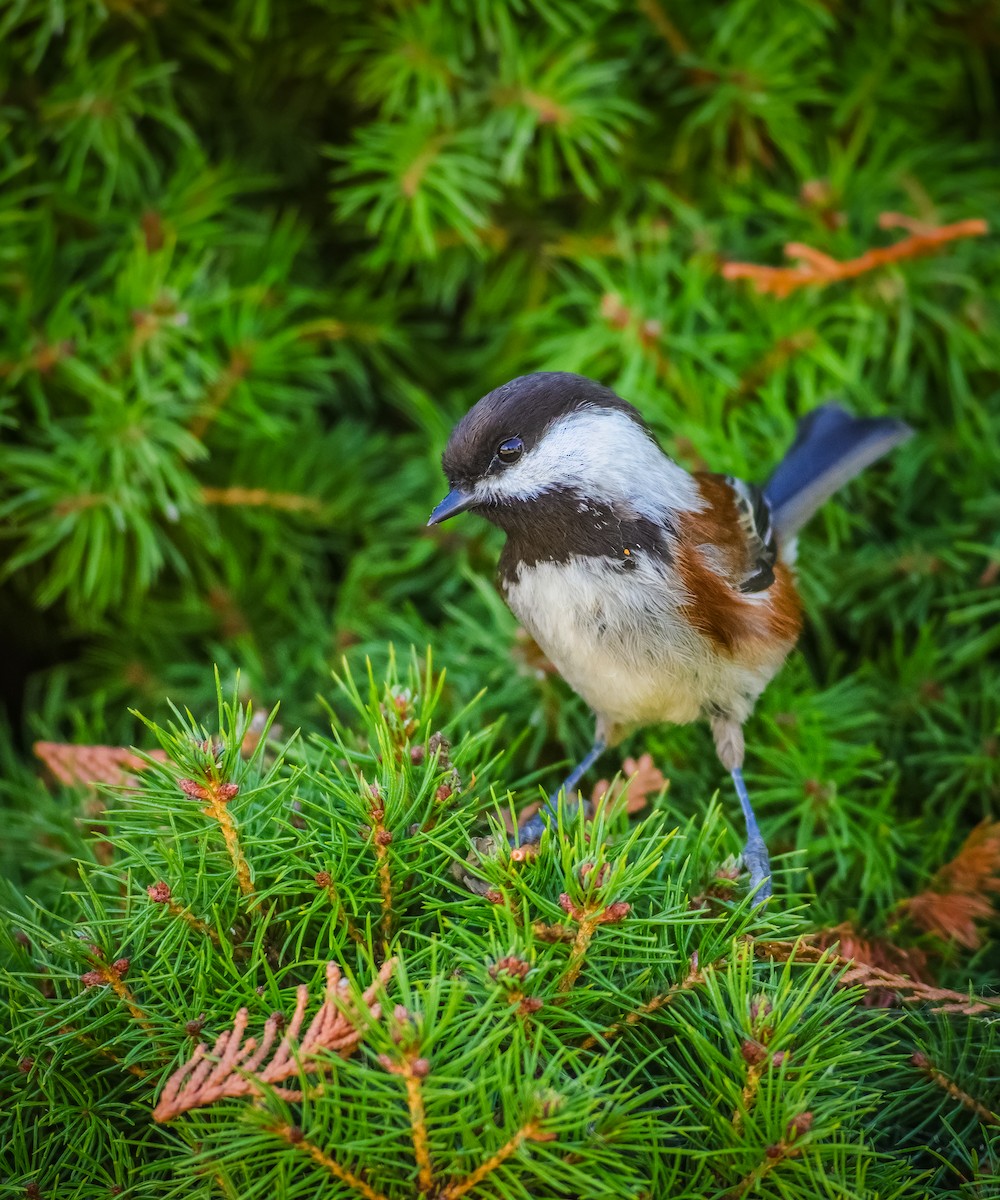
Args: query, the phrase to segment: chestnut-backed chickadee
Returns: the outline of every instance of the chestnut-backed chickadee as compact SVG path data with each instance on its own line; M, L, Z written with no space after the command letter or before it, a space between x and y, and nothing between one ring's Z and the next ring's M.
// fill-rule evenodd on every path
M662 452L639 412L608 388L574 373L534 373L513 380L484 396L455 427L442 458L451 491L430 515L431 526L471 509L508 534L499 562L499 585L510 608L573 689L585 699L597 715L594 746L561 786L568 797L599 755L633 729L655 722L687 723L702 717L710 723L720 761L732 776L748 829L744 857L758 901L770 895L770 864L743 779L744 725L758 697L794 647L802 622L792 569L797 531L835 490L912 433L895 419L857 419L830 403L804 417L791 448L763 488L720 474L689 473ZM544 826L541 813L519 830L521 841L537 840Z

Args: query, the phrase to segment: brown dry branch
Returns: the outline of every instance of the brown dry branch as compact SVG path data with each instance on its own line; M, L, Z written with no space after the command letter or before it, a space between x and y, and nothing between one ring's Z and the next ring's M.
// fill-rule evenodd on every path
M913 230L910 236L888 247L871 249L851 260L839 261L801 243L787 243L784 254L798 263L794 266L777 267L741 262L727 262L722 265L722 276L729 280L750 279L759 293L770 293L782 299L801 287L824 287L836 282L856 277L886 265L936 252L944 245L955 240L985 235L988 231L987 221L980 219L970 219L943 226L927 226L895 213L881 213L879 223L881 228L897 228L901 226Z
M928 961L928 956L921 948L914 946L904 948L886 938L860 932L847 921L832 928L821 930L810 938L811 944L821 950L835 949L840 958L924 984L935 983ZM901 1001L893 990L872 988L867 990L863 1004L868 1007L893 1007Z
M703 984L707 973L716 969L724 963L725 959L720 959L703 969L699 968L697 951L691 956L689 971L683 980L654 997L639 1008L629 1013L623 1020L614 1023L603 1030L601 1034L588 1036L581 1045L583 1050L591 1049L601 1041L607 1041L616 1036L624 1029L633 1026L670 1003L679 995Z
M252 488L236 486L224 487L215 487L203 486L200 490L201 499L208 505L242 507L261 507L290 512L308 512L321 515L324 508L323 503L315 497L303 494L271 491L261 488Z
M227 805L238 792L238 785L209 778L204 784L183 777L177 782L183 794L206 803L201 812L218 823L234 868L239 888L246 897L253 897L255 893L249 867L243 853L236 825Z
M373 1188L363 1179L328 1155L315 1144L307 1140L297 1127L285 1124L270 1127L270 1131L300 1152L306 1154L318 1165L326 1170L337 1179L358 1191L367 1200L388 1200L385 1196Z
M128 748L102 745L84 745L38 741L33 746L34 753L58 782L66 786L82 786L90 788L98 784L117 786L126 784L135 773L142 771L150 765L147 761ZM158 750L151 753L150 757L162 762L167 760L165 752Z
M755 943L755 953L760 957L784 962L793 958L804 963L826 962L845 970L836 981L843 986L860 986L869 990L891 990L898 1002L926 1004L931 1012L946 1014L950 1013L974 1016L1000 1012L1000 998L990 999L917 981L899 973L883 970L862 962L845 958L827 949L822 949L809 937L793 941L762 941Z
M524 1125L501 1147L487 1160L463 1180L451 1183L440 1193L439 1200L457 1200L478 1185L490 1174L502 1165L525 1141L542 1142L555 1140L556 1134L545 1131L538 1120L533 1119Z
M974 1113L985 1125L1000 1125L1000 1116L982 1102L959 1086L954 1080L934 1066L923 1052L916 1052L911 1057L911 1064L923 1073L952 1098Z
M973 829L954 858L939 869L927 890L900 902L899 909L911 918L918 927L947 941L953 941L970 950L976 950L981 944L981 932L976 922L989 920L996 908L991 894L1000 893L1000 822L984 821Z
M153 1112L154 1121L165 1122L186 1111L211 1104L223 1098L256 1095L303 1072L317 1071L322 1063L321 1052L330 1051L347 1058L361 1041L366 1023L379 1017L381 1009L374 996L388 982L396 961L391 958L384 963L375 979L363 993L360 1005L352 1004L343 991L346 984L336 963L327 963L325 999L302 1038L298 1040L310 994L304 984L298 988L295 1010L282 1039L271 1053L282 1023L276 1015L267 1020L260 1043L253 1036L243 1041L249 1017L246 1007L238 1011L232 1030L220 1034L210 1054L205 1043L199 1044L191 1058L170 1077ZM280 1089L285 1099L301 1099L302 1092L290 1089Z

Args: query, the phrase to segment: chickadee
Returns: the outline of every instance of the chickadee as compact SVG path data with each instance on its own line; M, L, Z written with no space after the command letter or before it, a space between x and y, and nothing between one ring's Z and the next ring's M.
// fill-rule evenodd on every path
M430 526L471 509L508 535L499 563L499 583L506 602L566 681L595 710L596 729L593 747L561 786L568 797L599 756L631 730L651 723L709 721L719 758L733 779L747 825L744 859L758 902L770 896L770 862L743 779L744 722L795 644L801 628L801 610L792 568L797 531L835 490L911 434L910 428L894 419L858 419L829 403L802 419L793 445L763 488L720 473L689 473L663 453L639 412L607 387L573 373L543 372L517 378L485 395L454 428L442 459L451 490L430 515ZM519 830L521 841L537 840L544 826L541 812Z

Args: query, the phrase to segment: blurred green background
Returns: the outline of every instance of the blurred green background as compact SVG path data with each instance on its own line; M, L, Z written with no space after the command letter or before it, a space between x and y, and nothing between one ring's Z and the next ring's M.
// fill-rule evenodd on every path
M819 893L818 918L875 924L930 877L1000 800L998 747L1000 366L996 235L953 241L935 254L778 299L720 275L728 259L780 265L788 241L846 260L906 235L880 226L880 213L898 212L926 225L1000 216L997 3L624 0L432 0L426 3L310 0L8 0L0 10L0 471L4 723L2 759L10 874L36 869L43 794L29 748L35 738L128 744L143 737L128 708L162 717L167 696L203 715L214 710L213 662L262 707L281 700L284 727L316 727L339 660L385 662L389 644L432 646L455 708L486 687L478 719L505 719L509 781L556 781L560 762L588 744L590 716L522 641L492 585L498 535L471 517L430 532L423 523L445 486L437 460L453 421L487 389L534 368L579 371L607 382L640 407L680 462L763 479L791 438L797 417L831 396L860 413L902 415L919 434L823 510L804 536L799 559L809 624L800 649L765 695L748 731L748 775L768 837L795 887ZM696 812L722 782L706 730L652 730L633 739L671 777L670 804Z

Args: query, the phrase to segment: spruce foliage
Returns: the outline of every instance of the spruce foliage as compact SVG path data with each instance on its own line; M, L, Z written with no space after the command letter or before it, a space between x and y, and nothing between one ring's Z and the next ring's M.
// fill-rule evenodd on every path
M921 0L899 4L662 0L222 0L8 0L0 9L0 594L9 718L0 728L4 975L10 1005L0 1086L2 1185L13 1195L452 1196L985 1196L1000 1185L996 906L1000 877L999 405L997 3ZM647 730L631 742L670 778L630 825L620 805L561 821L533 859L511 855L501 825L587 744L589 717L519 632L489 581L499 544L480 522L422 529L443 484L437 457L454 419L491 386L531 369L575 370L602 379L639 406L680 462L763 479L792 435L796 418L832 395L857 412L904 416L918 436L824 509L800 540L807 634L748 727L748 779L778 870L778 902L755 914L732 877L739 832L704 729ZM168 1075L247 1010L246 1036L261 1037L271 1013L320 1012L332 961L361 1035L349 1058L321 1050L278 1087L149 1123ZM434 646L434 664L397 669L392 646ZM33 740L93 746L87 759L41 746L42 776L28 749ZM289 743L258 717L279 701Z
M728 833L718 809L680 825L665 805L629 829L622 807L563 819L531 853L510 849L496 810L488 828L477 815L489 802L493 738L469 714L438 730L441 680L416 661L404 680L345 682L352 722L280 747L220 693L217 728L203 728L187 714L151 731L164 751L108 804L103 852L80 864L79 876L43 905L8 890L5 1053L11 1185L74 1197L120 1194L267 1196L513 1196L875 1196L953 1194L964 1177L974 1197L994 1174L967 1154L990 1155L988 1133L997 1124L994 1002L976 1007L958 993L919 996L917 1013L859 1006L866 989L851 986L835 953L817 951L800 909L756 910L718 867ZM962 1134L934 1154L929 1131Z

